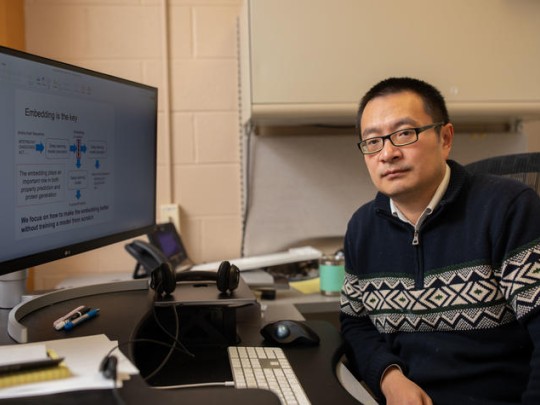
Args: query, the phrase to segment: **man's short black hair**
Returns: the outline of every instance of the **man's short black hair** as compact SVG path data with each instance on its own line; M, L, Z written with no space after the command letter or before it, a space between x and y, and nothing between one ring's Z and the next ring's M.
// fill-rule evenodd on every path
M375 85L365 94L360 103L356 119L356 128L361 139L361 129L360 125L363 112L368 102L375 98L407 91L413 92L419 95L423 101L426 113L431 116L434 122L441 122L448 123L450 120L444 98L440 92L433 86L421 80L408 77L394 77L383 80Z

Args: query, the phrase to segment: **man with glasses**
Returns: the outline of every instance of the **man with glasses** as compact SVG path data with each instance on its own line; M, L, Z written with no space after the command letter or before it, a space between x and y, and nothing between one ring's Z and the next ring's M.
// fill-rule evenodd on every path
M464 167L449 159L454 133L443 98L437 89L425 82L409 78L390 78L375 85L362 99L357 116L358 144L373 182L379 192L374 199L355 212L348 225L345 241L346 275L341 298L341 324L350 363L378 399L389 404L540 404L540 199L535 191L520 183L500 177L469 174Z

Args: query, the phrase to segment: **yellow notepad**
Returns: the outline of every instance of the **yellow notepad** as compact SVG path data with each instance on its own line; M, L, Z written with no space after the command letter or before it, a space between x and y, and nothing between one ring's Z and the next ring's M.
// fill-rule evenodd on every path
M320 277L299 281L289 282L289 286L300 292L304 294L312 294L320 292Z
M70 377L72 375L69 369L63 361L57 365L53 366L30 370L16 371L3 374L0 378L0 388L10 387L16 385L34 383ZM49 357L54 359L59 357L53 350L46 350Z

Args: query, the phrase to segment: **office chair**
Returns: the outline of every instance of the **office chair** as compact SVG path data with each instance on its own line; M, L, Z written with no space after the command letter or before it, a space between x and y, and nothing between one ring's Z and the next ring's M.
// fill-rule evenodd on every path
M472 173L484 173L505 176L522 182L528 185L540 194L540 152L532 152L530 153L525 153L497 156L470 163L465 166L468 171Z

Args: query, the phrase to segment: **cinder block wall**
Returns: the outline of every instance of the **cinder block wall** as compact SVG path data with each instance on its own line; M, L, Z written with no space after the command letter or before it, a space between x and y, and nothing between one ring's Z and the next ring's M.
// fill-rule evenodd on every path
M210 261L239 256L241 241L241 175L239 145L237 35L237 20L243 0L25 0L26 51L158 87L160 92L158 134L158 206L163 203L178 203L181 207L181 232L192 258L197 261ZM130 272L135 263L121 243L38 267L34 274L34 289L52 288L65 277L111 272Z

